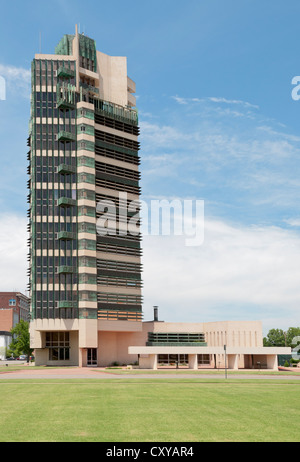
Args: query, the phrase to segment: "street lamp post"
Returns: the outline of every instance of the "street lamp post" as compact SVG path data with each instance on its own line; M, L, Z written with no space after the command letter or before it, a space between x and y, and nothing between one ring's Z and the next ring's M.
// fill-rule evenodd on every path
M227 379L227 356L226 349L226 345L224 345L225 359L225 379Z

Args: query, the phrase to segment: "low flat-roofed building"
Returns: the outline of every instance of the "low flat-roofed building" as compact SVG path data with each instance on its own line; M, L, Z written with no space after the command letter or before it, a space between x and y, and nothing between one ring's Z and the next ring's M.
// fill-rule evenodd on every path
M201 367L211 368L246 369L263 368L277 370L278 366L277 356L283 354L290 354L291 349L284 347L264 347L261 321L231 321L200 323L178 323L154 321L143 323L143 331L147 339L144 345L131 345L128 349L129 355L138 356L140 368L151 369L156 369L161 366L186 364L191 369L197 369Z
M92 320L82 320L53 320L53 325L44 324L42 319L37 323L33 345L36 353L36 364L85 366L103 367L117 365L139 364L140 368L147 369L155 369L166 366L184 365L192 369L209 368L248 369L267 369L278 370L278 363L277 356L291 354L291 349L283 347L263 347L263 340L262 323L258 321L233 321L193 323L167 322L155 320L146 322L139 322L98 320L96 330ZM68 360L60 360L59 355L51 360L49 355L53 349L58 350L63 349L69 349Z

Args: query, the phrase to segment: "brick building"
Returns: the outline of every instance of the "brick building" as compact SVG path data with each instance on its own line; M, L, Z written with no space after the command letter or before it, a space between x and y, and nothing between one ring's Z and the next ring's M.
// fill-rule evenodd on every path
M5 355L6 349L9 345L11 340L11 336L10 331L15 325L19 323L21 319L25 321L29 321L30 303L30 299L26 296L19 292L0 292L0 359L5 359Z

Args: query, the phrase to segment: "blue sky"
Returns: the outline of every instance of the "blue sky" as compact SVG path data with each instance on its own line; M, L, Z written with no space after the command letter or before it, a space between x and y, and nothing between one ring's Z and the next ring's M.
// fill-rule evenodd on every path
M1 42L0 73L6 80L6 101L0 101L0 131L1 141L0 200L1 218L0 241L2 290L26 290L26 256L24 224L26 220L26 144L30 104L30 62L41 46L42 53L53 53L56 45L65 33L74 33L76 22L84 33L95 39L99 50L110 55L128 56L128 75L137 83L137 101L141 131L142 181L143 199L149 202L152 198L205 200L205 238L202 246L187 248L181 236L144 236L144 305L145 319L152 318L152 305L159 305L161 318L169 321L262 320L265 331L273 327L299 326L300 281L300 216L299 203L300 181L300 102L292 99L292 77L300 75L299 26L300 3L295 0L287 2L276 0L206 0L131 2L114 1L106 2L66 0L14 2L13 9L9 3L1 4L0 35Z

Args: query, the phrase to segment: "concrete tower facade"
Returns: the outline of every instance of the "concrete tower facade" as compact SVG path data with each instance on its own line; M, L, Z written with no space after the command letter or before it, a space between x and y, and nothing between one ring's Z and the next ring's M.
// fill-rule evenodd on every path
M53 55L37 54L32 63L32 85L30 131L28 141L29 179L28 183L29 223L31 314L31 343L36 352L36 364L96 365L119 360L118 346L120 338L142 329L141 262L141 237L139 232L140 160L138 153L140 146L138 140L139 131L135 96L135 84L127 75L127 61L125 57L112 57L98 51L94 40L78 32L77 27L74 35L65 35L57 46Z

